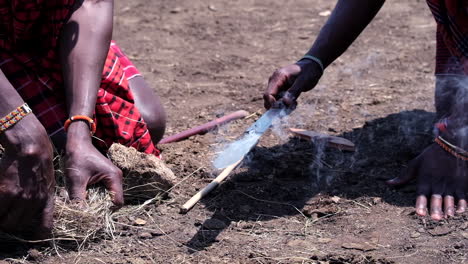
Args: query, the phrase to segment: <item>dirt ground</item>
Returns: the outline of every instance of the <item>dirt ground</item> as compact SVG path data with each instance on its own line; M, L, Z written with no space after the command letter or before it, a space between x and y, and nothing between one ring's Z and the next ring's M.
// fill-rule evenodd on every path
M468 263L468 214L446 221L437 222L415 216L412 207L415 197L415 184L398 189L387 188L384 181L397 175L432 139L435 38L435 23L424 1L389 0L377 17L345 55L327 69L326 73L315 90L302 96L297 110L273 131L266 134L244 164L219 188L186 215L179 214L179 206L210 181L216 173L211 164L214 155L226 142L239 136L263 111L262 94L268 77L276 68L295 61L307 50L327 16L324 12L333 8L335 1L323 0L302 0L288 1L266 0L208 1L195 0L117 1L114 37L161 96L168 115L167 135L171 135L235 110L244 109L254 114L247 119L237 121L216 131L178 143L161 146L165 160L180 181L166 200L145 207L137 216L147 223L134 226L135 216L119 216L114 239L97 239L79 247L30 250L22 246L2 254L4 261L15 263L248 263ZM356 143L357 151L352 153L329 149L286 136L285 127L298 127L344 137Z

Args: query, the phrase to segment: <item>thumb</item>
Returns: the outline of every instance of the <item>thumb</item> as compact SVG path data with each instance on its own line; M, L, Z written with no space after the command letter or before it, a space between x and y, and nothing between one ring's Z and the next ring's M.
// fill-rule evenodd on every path
M419 156L412 160L408 165L408 166L399 176L385 182L389 185L392 186L400 186L405 184L416 178L417 174L419 170L422 159L420 154Z
M282 100L288 107L296 108L295 107L297 104L297 99L305 89L305 87L307 84L306 80L304 75L302 74L297 77L290 89L289 88L283 97Z

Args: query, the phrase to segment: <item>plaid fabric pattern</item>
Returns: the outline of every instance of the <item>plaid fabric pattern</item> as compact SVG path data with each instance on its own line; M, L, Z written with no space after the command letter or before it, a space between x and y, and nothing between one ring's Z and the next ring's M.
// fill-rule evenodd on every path
M139 75L135 68L116 44L112 42L110 48L105 64L101 86L98 92L95 115L97 130L95 136L103 140L95 143L102 148L108 148L112 143L117 142L127 146L131 146L145 153L152 153L159 156L159 151L154 147L146 124L134 104L134 99L129 87L126 69L132 69L130 73Z
M57 44L62 28L71 15L74 0L0 0L0 68L11 83L30 107L51 136L64 132L63 125L68 116L66 109L62 74L58 54ZM99 89L95 112L95 119L97 126L94 143L101 151L106 151L112 143L117 142L127 146L134 147L140 151L159 156L159 152L152 143L147 127L134 104L133 96L129 88L128 79L126 69L132 69L128 74L134 75L139 73L114 42L110 46L108 55L103 72L101 87Z
M427 0L428 5L430 8L437 23L437 42L436 65L436 74L457 74L468 75L468 5L466 1L452 0Z

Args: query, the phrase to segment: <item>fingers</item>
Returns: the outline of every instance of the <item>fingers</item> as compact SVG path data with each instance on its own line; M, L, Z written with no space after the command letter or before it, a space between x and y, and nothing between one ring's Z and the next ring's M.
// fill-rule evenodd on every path
M276 100L275 98L272 94L268 94L266 92L263 96L264 102L264 106L266 109L270 109L276 102Z
M431 196L430 207L430 215L432 219L438 221L443 219L444 215L442 210L442 206L443 200L441 195L435 194Z
M35 231L34 238L39 240L47 238L51 236L52 229L53 225L53 219L54 205L55 197L53 193L51 193L48 198L45 206L39 216L39 222L38 227Z
M265 109L268 109L275 105L280 93L288 90L291 85L294 81L297 75L301 72L301 68L295 64L290 65L275 71L269 79L268 83L267 88L263 96Z
M399 176L385 182L389 185L394 186L399 186L407 183L413 179L416 178L421 162L421 156L418 156L409 163L407 169L402 172ZM418 192L421 194L426 194L423 192Z
M464 199L460 199L458 202L456 213L460 214L465 212L467 208L467 201Z
M114 205L113 209L118 209L124 205L123 188L123 179L122 172L121 170L116 168L113 172L109 173L103 180L103 182L106 188L109 192L111 197L111 199Z
M427 197L424 195L419 195L416 200L416 204L415 209L416 207L416 213L420 216L426 216L427 212Z
M270 108L276 103L276 98L280 92L284 89L287 83L288 77L288 73L284 68L282 69L276 70L270 78L268 84L267 89L264 95L263 94L265 108L269 109Z
M445 217L453 217L455 214L455 200L453 196L447 195L444 198L444 213Z

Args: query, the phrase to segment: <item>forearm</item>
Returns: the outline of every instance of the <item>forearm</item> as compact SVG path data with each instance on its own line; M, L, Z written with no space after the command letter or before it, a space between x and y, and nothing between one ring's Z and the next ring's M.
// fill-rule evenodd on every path
M81 6L75 11L66 25L61 38L61 47L60 52L63 69L68 112L70 116L81 115L92 116L94 111L98 89L100 85L105 60L107 55L112 34L113 12L113 0L84 0Z
M307 54L317 57L322 61L325 67L332 63L337 58L346 51L346 50L372 20L385 2L385 0L339 0L334 10L325 25L323 26L312 47Z
M48 154L47 150L50 144L45 129L36 117L32 113L27 115L19 121L15 122L16 123L0 133L0 143L6 150L6 152L23 153L27 152L31 154L36 150L41 150L44 154ZM23 99L10 82L0 69L0 119L6 116L18 107L25 103Z
M0 69L0 118L4 117L5 116L13 110L20 106L25 102L22 98L6 77L2 71Z

